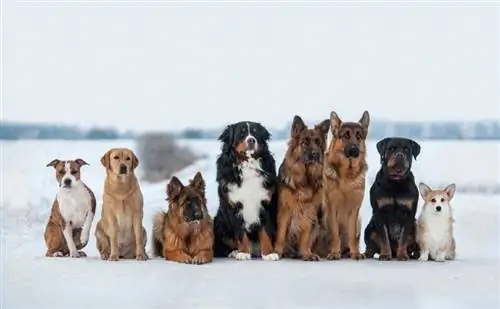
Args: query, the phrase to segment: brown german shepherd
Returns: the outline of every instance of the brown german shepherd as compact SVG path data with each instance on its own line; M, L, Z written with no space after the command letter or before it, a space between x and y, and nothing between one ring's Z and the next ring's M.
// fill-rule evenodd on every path
M299 257L307 261L319 261L319 256L312 252L312 246L315 241L319 231L319 215L323 198L322 187L323 160L327 142L327 137L330 126L330 120L324 120L310 130L299 116L294 116L290 139L285 157L279 169L278 178L278 210L277 221L278 227L275 251L280 257Z
M358 122L342 122L336 113L332 110L330 119L333 138L329 146L325 161L323 174L325 219L330 232L330 249L326 259L335 260L349 256L353 259L358 260L364 258L359 249L359 240L361 228L361 222L359 214L365 191L365 179L367 171L366 154L366 140L370 119L369 113L365 111Z
M212 249L213 245L213 223L206 206L205 187L205 182L200 172L198 172L190 182L188 186L184 186L178 178L174 176L171 180L167 187L167 198L169 205L167 213L160 211L155 214L153 221L153 255L163 257L167 260L183 263L204 264L212 261L213 257Z

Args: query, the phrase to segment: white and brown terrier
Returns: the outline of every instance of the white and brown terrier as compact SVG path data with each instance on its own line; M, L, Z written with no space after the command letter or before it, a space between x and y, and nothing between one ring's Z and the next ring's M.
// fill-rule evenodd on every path
M64 160L55 159L46 166L55 168L56 177L59 187L56 197L53 203L49 220L46 227L44 236L47 247L46 257L60 257L64 256L77 257L84 257L87 255L82 251L78 251L85 247L88 242L90 229L94 218L96 204L96 200L93 192L85 184L81 179L80 172L81 167L89 164L81 159L62 161Z
M455 184L451 184L447 186L442 190L432 189L426 184L421 182L419 186L420 193L424 201L424 205L417 221L417 227L416 240L420 248L420 261L426 261L430 259L441 262L455 259L455 241L453 233L453 226L454 220L450 203L454 196L456 188Z

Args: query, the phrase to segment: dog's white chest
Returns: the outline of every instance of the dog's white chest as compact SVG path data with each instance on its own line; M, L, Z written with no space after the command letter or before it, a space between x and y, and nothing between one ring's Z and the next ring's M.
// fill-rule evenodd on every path
M229 187L228 197L233 204L238 202L242 204L242 208L240 214L245 222L246 228L249 228L252 224L260 222L260 213L262 206L262 201L269 199L268 191L263 187L264 177L261 175L260 160L250 159L241 164L241 180L242 178L241 186L233 185Z
M71 222L74 228L81 228L86 220L86 217L91 208L91 198L90 194L87 190L84 185L80 183L72 187L71 189L61 188L60 189L57 195L57 199L60 213L63 218L66 222Z
M435 256L437 252L442 250L452 239L452 236L450 232L450 220L444 216L440 217L429 215L425 220L426 229L423 235L424 240L432 256Z

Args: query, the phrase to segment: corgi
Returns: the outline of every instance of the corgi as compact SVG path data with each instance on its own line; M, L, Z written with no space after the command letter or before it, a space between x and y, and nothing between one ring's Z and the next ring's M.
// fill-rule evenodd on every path
M420 261L428 261L430 259L440 262L447 260L454 260L456 256L456 245L453 233L453 226L454 220L452 210L450 203L454 196L456 188L454 183L448 185L442 190L432 189L422 181L419 185L420 194L424 200L424 204L417 221L417 227L416 240L420 248Z

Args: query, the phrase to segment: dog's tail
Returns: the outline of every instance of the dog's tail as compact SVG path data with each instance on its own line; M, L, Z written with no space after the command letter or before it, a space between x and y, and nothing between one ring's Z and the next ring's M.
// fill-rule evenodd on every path
M163 232L165 221L166 214L162 211L158 211L154 216L153 219L152 238L152 242L151 240L152 246L153 256L158 256L163 257Z

